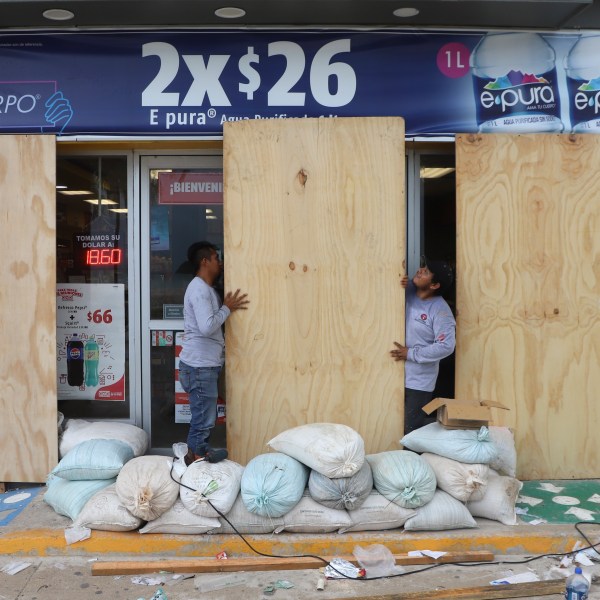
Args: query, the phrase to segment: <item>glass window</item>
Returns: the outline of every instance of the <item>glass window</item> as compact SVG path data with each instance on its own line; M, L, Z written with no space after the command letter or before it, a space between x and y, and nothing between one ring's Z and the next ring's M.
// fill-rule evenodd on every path
M151 408L151 448L169 448L175 442L186 441L189 428L189 410L187 406L187 394L176 390L176 368L178 352L178 332L169 327L173 319L183 319L183 301L186 288L194 276L192 264L187 260L187 249L193 242L205 240L213 243L222 253L224 236L223 224L222 167L200 168L174 167L167 158L162 168L150 168L148 173L150 214L149 219L150 232L149 241L150 320L161 321L161 330L152 329L151 333L150 362ZM225 425L220 418L211 436L211 444L225 446ZM223 370L219 382L220 403L225 397ZM217 294L223 296L223 282L220 278L215 287ZM168 342L163 344L163 336L168 337Z
M57 160L56 212L57 216L57 283L59 290L75 290L74 297L85 297L90 301L85 310L75 302L65 308L63 296L59 298L57 326L58 364L58 409L68 418L130 418L129 380L128 299L128 231L127 222L128 201L127 156L59 156ZM86 376L82 372L83 366L74 361L67 361L66 351L72 359L71 346L79 359L85 343L90 342L85 348ZM79 324L65 333L64 318ZM65 364L71 362L68 378ZM77 339L69 348L67 340ZM110 330L118 332L112 339ZM92 388L101 392L92 394Z

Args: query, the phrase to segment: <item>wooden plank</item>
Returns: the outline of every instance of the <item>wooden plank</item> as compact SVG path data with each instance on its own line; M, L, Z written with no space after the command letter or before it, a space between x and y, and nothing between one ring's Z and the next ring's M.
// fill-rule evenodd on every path
M600 137L581 135L457 135L457 307L456 396L499 401L508 406L510 411L494 410L494 422L515 429L519 479L579 479L600 477L600 438L597 434L600 412L596 391L600 388L600 232L600 195L596 193L600 154Z
M268 450L265 443L282 431L298 425L315 422L338 422L354 428L364 437L367 453L396 449L403 430L404 366L389 359L393 340L404 339L404 295L398 282L405 269L404 121L398 118L326 118L247 121L224 124L224 223L226 288L240 288L249 293L250 309L233 314L226 324L227 441L231 459L243 463Z
M313 569L323 567L335 557L323 557L323 561L313 557L270 558L263 557L257 558L232 558L224 560L200 559L193 559L150 561L117 561L97 562L92 565L92 575L118 575L152 573L163 571L178 573L201 573L251 571L292 570ZM422 565L438 563L477 562L484 562L493 560L494 556L492 552L486 551L466 551L464 552L448 552L436 560L428 556L414 557L404 554L398 554L394 555L397 565ZM344 559L357 564L356 559L352 556L343 556Z
M546 581L501 585L494 585L466 588L461 588L430 591L408 592L386 595L375 595L358 597L354 596L351 600L493 600L513 598L528 598L565 593L565 580L551 580ZM335 600L350 600L350 598L339 598Z
M56 368L56 194L55 182L56 162L54 137L43 135L1 135L0 140L0 194L1 198L0 223L0 277L2 284L0 291L0 330L4 333L0 337L0 435L3 450L0 460L0 480L7 482L44 482L49 472L58 462Z

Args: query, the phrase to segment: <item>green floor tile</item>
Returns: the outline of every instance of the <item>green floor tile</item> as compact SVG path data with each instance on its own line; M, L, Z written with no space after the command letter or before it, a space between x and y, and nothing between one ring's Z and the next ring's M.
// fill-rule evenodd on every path
M600 521L600 480L556 480L550 481L542 480L540 481L525 481L516 505L519 509L528 511L524 514L519 514L519 518L525 522L529 522L541 519L548 523L562 524L575 523L579 521ZM552 488L559 490L555 492Z

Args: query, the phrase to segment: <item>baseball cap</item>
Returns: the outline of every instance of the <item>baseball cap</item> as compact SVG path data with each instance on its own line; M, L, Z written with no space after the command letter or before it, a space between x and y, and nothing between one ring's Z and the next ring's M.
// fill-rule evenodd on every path
M454 274L451 266L446 261L430 260L424 256L421 256L421 267L427 266L430 272L434 274L434 281L440 284L440 293L441 293L450 288L454 280Z

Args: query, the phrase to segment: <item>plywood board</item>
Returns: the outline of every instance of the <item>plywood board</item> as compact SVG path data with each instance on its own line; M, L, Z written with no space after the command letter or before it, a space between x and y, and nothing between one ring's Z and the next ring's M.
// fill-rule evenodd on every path
M249 293L250 308L233 314L226 324L227 438L231 457L243 463L267 450L266 443L278 433L294 426L315 422L335 422L350 425L363 436L368 453L398 448L403 429L403 365L389 358L393 340L404 340L404 294L398 280L404 271L405 239L405 179L404 122L397 118L254 120L227 124L224 130L225 289L241 288Z
M56 295L55 138L51 136L21 136L1 135L0 140L0 276L0 332L0 438L2 442L2 454L0 458L0 480L11 482L43 482L57 461L56 330Z
M458 135L457 139L457 309L456 395L499 401L508 406L510 411L494 410L497 423L514 427L517 445L518 475L524 479L596 478L600 476L600 404L597 399L600 381L600 199L596 189L600 163L600 140L599 136L539 135L491 135Z

